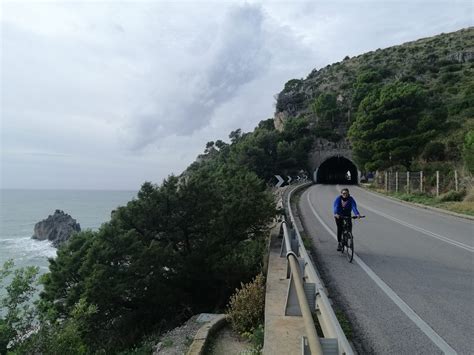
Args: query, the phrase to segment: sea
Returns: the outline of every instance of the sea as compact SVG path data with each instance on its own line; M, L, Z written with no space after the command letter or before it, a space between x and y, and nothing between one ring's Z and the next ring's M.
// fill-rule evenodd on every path
M119 206L123 206L136 197L137 191L84 190L40 190L0 189L0 267L9 259L13 259L15 267L38 266L41 274L48 271L48 258L56 257L56 249L47 241L41 241L30 239L34 233L34 225L54 213L56 209L61 210L70 215L80 224L82 230L98 230L101 225L110 220L111 212Z

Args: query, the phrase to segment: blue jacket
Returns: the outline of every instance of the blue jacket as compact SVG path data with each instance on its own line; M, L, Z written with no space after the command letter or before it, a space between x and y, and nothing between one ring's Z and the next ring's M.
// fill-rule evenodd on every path
M342 205L342 200L341 196L339 196L335 199L333 209L334 214L336 214L344 216L351 216L351 210L353 211L355 215L360 215L359 211L357 209L357 205L355 199L350 196L348 198L347 202L345 206Z

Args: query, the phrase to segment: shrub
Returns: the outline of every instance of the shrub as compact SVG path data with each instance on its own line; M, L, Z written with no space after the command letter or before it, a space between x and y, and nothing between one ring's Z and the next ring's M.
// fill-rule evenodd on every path
M462 154L465 166L470 173L474 173L474 130L470 130L466 135L464 141Z
M250 350L249 354L259 354L263 353L261 352L263 348L264 342L264 328L262 324L260 324L250 332L244 333L244 337L248 339L252 345L252 349Z
M442 202L455 201L462 201L466 193L466 191L464 190L456 192L452 190L440 195L438 198L438 200Z
M422 156L426 161L439 161L444 159L445 153L445 145L441 142L429 142L425 147L423 151Z
M466 195L463 200L463 202L474 202L474 188L471 188L466 194Z
M251 332L259 326L259 324L263 323L264 315L265 289L265 282L264 277L260 272L251 283L241 284L241 289L237 290L235 294L231 297L229 304L228 313L233 329L240 333Z

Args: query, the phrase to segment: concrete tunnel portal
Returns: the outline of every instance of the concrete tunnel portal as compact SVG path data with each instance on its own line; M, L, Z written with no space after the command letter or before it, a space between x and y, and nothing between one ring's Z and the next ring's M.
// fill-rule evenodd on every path
M358 184L358 170L354 163L350 160L344 157L340 156L335 156L330 158L329 158L322 163L316 171L316 183L329 184Z

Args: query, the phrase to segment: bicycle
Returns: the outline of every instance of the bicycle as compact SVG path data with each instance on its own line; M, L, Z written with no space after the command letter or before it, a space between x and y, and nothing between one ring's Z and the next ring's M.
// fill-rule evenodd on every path
M355 216L349 217L341 216L343 222L342 225L342 232L341 247L342 245L341 253L342 253L346 252L346 255L349 262L352 262L354 254L354 240L352 232L350 230L349 223L350 219L365 218L365 216L358 216L360 217Z

